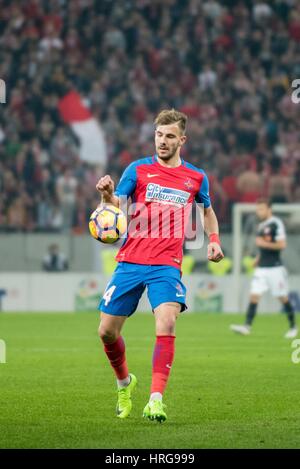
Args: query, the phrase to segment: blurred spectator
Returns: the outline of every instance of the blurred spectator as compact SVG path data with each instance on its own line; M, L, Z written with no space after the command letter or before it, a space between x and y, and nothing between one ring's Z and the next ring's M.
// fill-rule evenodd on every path
M300 160L298 160L297 163L296 169L294 174L292 186L292 191L293 197L292 199L294 203L300 203L300 183L299 185L300 179Z
M48 253L44 256L42 266L44 271L53 272L58 272L67 271L69 267L67 258L66 257L62 252L60 252L59 246L56 244L51 244L48 249Z
M240 194L239 199L241 202L250 203L255 203L258 198L262 195L263 186L263 182L259 174L255 171L249 167L249 168L240 173L237 179L236 187Z
M66 169L63 175L59 176L56 181L56 192L57 198L62 210L63 221L66 228L72 228L75 214L76 202L76 191L78 182L74 176L73 177L72 172L70 169Z
M268 185L268 189L269 193L268 196L272 203L288 203L291 199L291 183L292 185L291 177L285 174L282 169L282 163L281 158L275 157L270 161L271 172L269 178Z

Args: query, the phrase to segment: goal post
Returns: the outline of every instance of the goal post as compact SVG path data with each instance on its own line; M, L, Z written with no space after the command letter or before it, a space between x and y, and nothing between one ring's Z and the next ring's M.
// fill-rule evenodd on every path
M242 312L242 301L245 294L249 295L249 292L245 292L243 287L242 264L242 260L245 250L252 251L255 247L255 241L256 229L259 222L256 218L255 213L256 204L238 203L233 206L233 232L232 243L233 265L233 280L234 312ZM287 238L288 248L291 246L288 258L292 261L293 257L299 267L294 268L294 274L300 275L300 203L294 204L273 204L272 209L274 216L278 216L283 219L287 233ZM292 250L295 250L294 256ZM289 264L287 268L289 271ZM298 259L295 259L296 255Z

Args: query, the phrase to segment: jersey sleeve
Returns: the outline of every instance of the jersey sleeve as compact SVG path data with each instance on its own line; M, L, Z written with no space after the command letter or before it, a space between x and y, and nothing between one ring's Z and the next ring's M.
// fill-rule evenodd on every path
M137 177L136 165L135 163L131 163L126 169L123 174L115 191L115 195L118 196L127 196L127 197L131 196L134 192L136 187Z
M204 176L200 186L199 190L195 198L196 202L203 203L205 209L211 206L211 202L209 192L209 182L206 174L204 173L203 172Z
M285 240L286 238L286 232L285 227L282 221L281 220L277 220L276 226L275 241Z

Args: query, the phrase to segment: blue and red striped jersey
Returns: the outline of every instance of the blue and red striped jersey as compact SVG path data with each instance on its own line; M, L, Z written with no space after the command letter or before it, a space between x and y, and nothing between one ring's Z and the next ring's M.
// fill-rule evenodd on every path
M158 265L170 265L180 269L182 260L186 221L189 219L193 201L202 203L205 208L211 206L208 179L204 171L181 159L181 165L174 168L168 168L158 163L157 154L153 156L140 159L130 164L125 170L115 191L115 195L131 197L133 204L133 213L129 213L132 217L128 229L128 234L116 257L116 261L141 264Z

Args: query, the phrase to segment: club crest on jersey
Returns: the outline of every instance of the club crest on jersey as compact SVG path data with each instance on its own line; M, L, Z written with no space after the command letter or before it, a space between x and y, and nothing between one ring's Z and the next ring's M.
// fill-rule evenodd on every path
M187 178L184 184L187 189L189 190L193 189L193 184L190 178Z
M152 202L158 202L171 205L186 206L191 193L185 191L167 187L160 186L159 184L149 183L147 186L145 200Z

